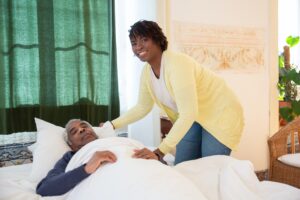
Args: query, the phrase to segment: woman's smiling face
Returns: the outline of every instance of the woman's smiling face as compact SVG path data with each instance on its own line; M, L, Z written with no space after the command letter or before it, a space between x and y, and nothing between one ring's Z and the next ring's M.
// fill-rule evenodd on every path
M151 61L155 60L162 52L162 51L159 45L154 42L151 38L147 37L139 36L137 36L130 39L133 53L138 57L141 61L151 63Z

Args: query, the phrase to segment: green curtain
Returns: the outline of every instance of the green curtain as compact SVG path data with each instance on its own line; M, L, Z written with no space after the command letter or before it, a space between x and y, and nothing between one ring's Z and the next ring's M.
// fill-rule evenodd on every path
M97 125L101 121L111 120L119 115L119 105L114 24L114 0L0 0L0 119L0 134L5 134L15 132L35 130L34 117L38 117L62 126L71 118L79 118L87 120L93 125Z

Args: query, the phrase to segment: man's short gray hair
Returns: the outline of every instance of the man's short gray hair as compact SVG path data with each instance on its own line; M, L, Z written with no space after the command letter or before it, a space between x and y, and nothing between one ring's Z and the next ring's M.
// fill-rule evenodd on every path
M86 123L91 129L92 127L92 125L88 122L84 120L78 119L73 119L69 120L65 126L64 137L64 139L68 145L71 145L72 144L70 140L69 139L68 134L70 131L72 127L72 125L74 122L78 122L77 121Z

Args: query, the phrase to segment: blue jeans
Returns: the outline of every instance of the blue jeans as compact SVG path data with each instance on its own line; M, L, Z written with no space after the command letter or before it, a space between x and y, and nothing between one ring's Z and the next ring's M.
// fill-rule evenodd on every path
M232 150L220 142L202 127L199 123L195 122L194 122L191 127L186 134L178 144L177 143L176 149L175 164L182 163L180 162L186 161L213 155L230 155L231 151Z

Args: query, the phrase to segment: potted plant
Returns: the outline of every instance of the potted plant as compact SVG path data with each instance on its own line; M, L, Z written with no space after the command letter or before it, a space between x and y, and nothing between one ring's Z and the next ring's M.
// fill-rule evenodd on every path
M290 64L290 48L296 46L299 42L299 36L296 37L290 36L286 39L287 46L284 46L284 52L279 55L279 79L278 83L279 95L280 107L279 111L281 120L281 125L283 125L282 120L288 122L292 121L295 117L300 115L300 74L298 66L294 65L295 64Z

